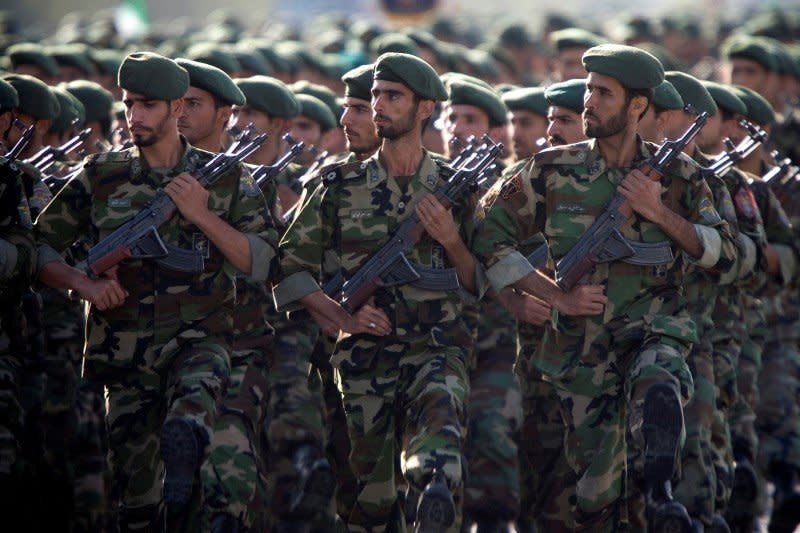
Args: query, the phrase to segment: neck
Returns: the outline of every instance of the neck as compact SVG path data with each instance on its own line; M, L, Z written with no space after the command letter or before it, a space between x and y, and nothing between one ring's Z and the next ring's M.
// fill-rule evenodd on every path
M415 130L394 140L384 139L380 151L381 160L387 171L390 176L407 176L415 174L424 156L424 151L421 142L419 132Z
M262 147L246 159L246 163L257 165L272 165L278 157L278 147L275 145L265 143Z
M195 141L191 143L194 147L213 153L217 153L221 151L222 142L221 144L222 132L215 132L205 137Z
M377 150L377 148L372 150L356 152L356 151L353 152L357 160L362 161L364 161L372 156Z
M183 148L180 137L176 134L170 135L162 139L150 146L140 148L140 152L151 168L174 168L181 159Z
M761 168L762 163L765 159L765 153L763 147L759 146L747 157L738 162L736 165L739 169L757 176L761 175Z
M628 126L618 134L603 138L598 138L597 141L598 148L603 158L611 168L628 167L631 163L637 151L636 134L635 126Z

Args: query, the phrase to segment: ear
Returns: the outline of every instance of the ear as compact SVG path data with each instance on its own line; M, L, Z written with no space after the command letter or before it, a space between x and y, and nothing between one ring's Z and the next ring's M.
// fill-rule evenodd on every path
M183 98L179 98L171 101L171 107L170 111L173 116L180 117L183 113L184 106L184 102Z
M50 129L52 125L52 119L38 119L35 124L35 130L38 135L43 136L47 134Z
M648 99L644 96L636 96L631 99L630 108L637 116L643 112L644 112L648 104Z
M217 110L217 115L216 119L218 125L223 125L223 126L227 124L232 114L232 106L223 106Z
M507 130L507 125L503 125L499 126L493 127L489 129L489 136L496 142L504 142L503 139L505 138Z
M435 105L436 105L435 101L426 99L422 99L419 104L418 111L422 118L426 118L430 117L433 113L435 109Z

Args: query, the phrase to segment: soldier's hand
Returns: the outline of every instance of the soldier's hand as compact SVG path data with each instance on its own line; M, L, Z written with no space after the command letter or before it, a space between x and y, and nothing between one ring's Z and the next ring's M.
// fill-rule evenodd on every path
M312 309L308 309L309 313L325 335L336 338L340 332L339 326L336 322L317 310Z
M630 204L631 208L645 218L653 222L659 224L663 207L661 198L664 188L659 181L655 181L638 169L632 169L623 179L620 184L618 189L620 193Z
M104 278L90 281L79 292L81 298L88 301L101 311L112 309L121 305L125 300L129 294L120 284L116 279L108 279Z
M182 173L173 178L165 187L165 192L173 201L184 218L196 225L203 215L208 213L207 202L208 204L209 193L194 177L187 173Z
M589 316L599 314L603 312L608 300L604 293L605 287L601 285L578 285L552 302L555 307L562 313L569 316Z
M341 329L347 333L356 334L360 333L381 336L385 336L391 334L391 323L384 311L368 303L363 306L353 315L346 320Z
M506 288L500 292L497 296L498 301L512 314L517 321L522 321L530 323L534 325L542 325L549 319L551 306L545 302L534 296L517 292L510 288Z
M421 199L416 208L416 212L427 233L434 239L447 249L451 245L460 239L456 225L451 211L443 206L433 194L429 194Z

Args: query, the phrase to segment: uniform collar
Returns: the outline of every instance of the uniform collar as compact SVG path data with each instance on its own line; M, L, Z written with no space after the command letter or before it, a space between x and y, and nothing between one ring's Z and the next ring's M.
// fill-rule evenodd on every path
M427 189L431 191L435 191L439 183L438 170L436 164L430 155L428 151L423 149L423 158L412 182L418 181ZM361 163L361 168L366 170L367 189L371 189L388 180L389 176L385 168L380 161L379 151ZM396 185L393 179L388 182L392 185Z

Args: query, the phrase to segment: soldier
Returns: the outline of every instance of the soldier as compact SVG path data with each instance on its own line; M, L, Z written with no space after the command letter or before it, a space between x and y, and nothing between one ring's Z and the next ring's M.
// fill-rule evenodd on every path
M60 110L57 98L46 84L31 76L22 74L11 74L4 76L5 80L15 86L19 86L16 92L20 93L20 103L15 112L16 118L26 126L34 125L34 130L32 138L20 155L20 159L25 159L34 155L44 147L44 139L51 126L53 121L58 115ZM22 133L16 128L10 128L7 137L8 145L13 145Z
M194 482L211 440L217 402L228 379L234 290L231 274L241 270L255 279L265 279L274 267L276 231L264 216L263 200L248 173L239 167L228 171L206 190L188 173L210 160L209 154L195 150L178 135L177 122L182 114L182 98L188 88L188 73L174 62L151 52L129 54L120 66L118 81L123 90L126 116L136 148L87 158L83 170L72 179L39 217L36 231L41 235L39 279L50 286L73 289L91 303L87 333L85 373L94 382L106 385L112 486L122 531L142 527L161 528L164 502L169 520L180 520L192 495ZM58 254L84 235L96 243L140 210L162 186L180 213L158 228L164 242L191 250L205 258L203 273L179 272L150 260L132 259L119 264L110 274L93 280L81 270L67 266Z
M344 111L340 119L340 123L344 131L347 144L347 150L354 155L355 159L362 161L371 156L379 147L381 143L376 131L372 116L371 97L370 92L373 80L372 72L374 67L371 63L352 69L341 77L345 85L344 102Z
M583 95L585 91L585 79L572 79L551 85L545 90L545 95L548 105L547 118L548 122L547 133L549 146L561 146L586 140L582 125L583 101Z
M301 108L300 113L292 119L290 134L297 141L303 141L306 147L295 161L302 166L307 167L314 163L317 154L328 149L327 134L337 128L337 119L323 101L313 96L306 94L295 94ZM287 209L293 206L289 205Z
M413 56L391 53L381 56L375 64L372 98L374 121L383 143L377 154L362 163L345 164L328 171L323 182L304 205L282 240L284 279L274 290L279 306L300 300L327 332L342 330L351 334L340 337L331 360L342 395L352 447L350 462L358 480L359 495L347 523L351 531L403 530L406 519L415 520L417 531L459 530L462 471L461 447L467 386L466 364L470 349L470 335L460 318L461 302L458 291L436 292L403 285L378 291L374 305L366 304L352 315L320 290L316 273L328 271L323 264L326 250L335 250L346 276L352 275L364 260L386 240L391 230L405 217L416 212L428 233L412 252L412 259L437 267L455 265L460 279L472 277L474 264L463 240L470 227L472 212L468 205L455 208L452 216L430 195L440 184L445 171L422 149L422 124L432 114L435 103L448 97L439 77L427 63ZM408 485L405 513L398 498L398 476L401 472ZM464 287L471 292L476 290L470 283Z
M114 102L112 94L97 83L84 80L78 80L66 84L65 88L83 104L86 114L84 126L91 128L90 136L83 142L83 150L88 154L98 153L108 148L111 135L112 106Z
M604 38L586 30L572 27L552 32L548 37L555 51L555 56L553 62L553 74L556 81L564 81L574 79L582 79L586 77L587 73L583 66L581 59L586 50L592 47L607 42Z
M523 171L505 184L481 226L473 247L497 290L512 286L545 300L557 310L532 363L555 387L561 403L567 463L574 473L570 506L560 510L563 523L611 531L626 523L639 528L637 509L645 495L651 531L661 531L672 527L689 528L689 520L684 508L671 499L670 481L674 474L683 431L682 407L692 392L692 377L684 359L696 335L681 292L682 273L688 261L704 267L730 268L736 255L725 224L713 208L710 192L693 162L681 155L657 183L636 168L638 162L652 155L654 147L636 141L636 124L649 104L652 89L663 81L663 68L649 53L628 46L602 45L588 50L582 60L589 74L584 102L584 128L590 142L540 152ZM608 202L615 190L627 200L635 213L633 225L624 224L620 231L629 239L664 243L676 253L643 267L621 261L599 264L589 274L588 285L578 285L566 293L513 249L530 236L544 231L554 261L565 255ZM625 468L631 447L641 449L644 457L644 477ZM634 441L627 445L626 432L630 431Z
M547 105L543 88L522 88L509 91L503 94L502 99L509 111L509 119L511 126L513 160L518 161L529 158L540 150L546 145L547 115Z
M44 48L40 45L36 43L20 43L10 46L6 51L6 55L10 61L11 68L14 73L30 75L39 79L45 83L50 84L57 81L59 74L58 65L54 59L46 53Z

